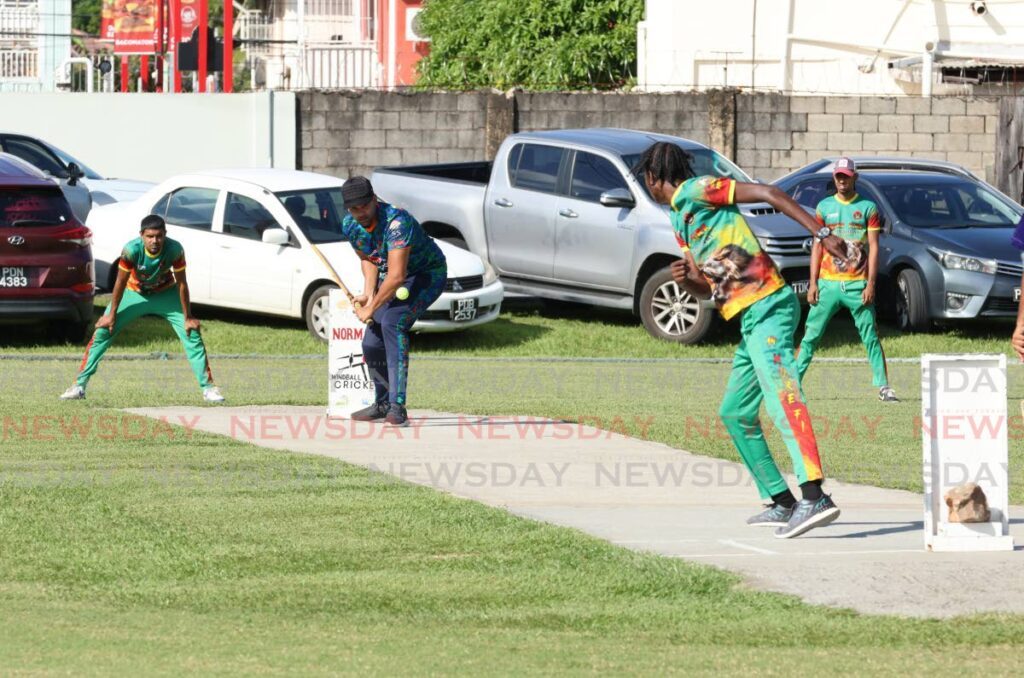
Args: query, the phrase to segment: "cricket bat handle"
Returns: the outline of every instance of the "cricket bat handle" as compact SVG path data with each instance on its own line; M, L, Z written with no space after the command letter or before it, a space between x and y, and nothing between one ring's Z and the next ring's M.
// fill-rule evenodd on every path
M360 307L356 302L354 296L341 279L341 277L315 244L310 243L312 249L330 273L334 281L346 296L355 309ZM367 321L367 325L373 324L372 318Z

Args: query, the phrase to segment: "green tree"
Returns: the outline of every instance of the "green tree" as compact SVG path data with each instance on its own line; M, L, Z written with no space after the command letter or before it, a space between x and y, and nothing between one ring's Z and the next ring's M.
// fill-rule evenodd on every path
M420 29L431 37L430 54L419 62L420 85L428 87L463 88L492 87L503 89L518 86L538 90L554 90L597 87L610 88L622 86L634 78L636 62L636 26L643 16L643 0L428 0L420 17Z
M98 35L100 28L102 0L72 0L72 28L81 30L91 35Z

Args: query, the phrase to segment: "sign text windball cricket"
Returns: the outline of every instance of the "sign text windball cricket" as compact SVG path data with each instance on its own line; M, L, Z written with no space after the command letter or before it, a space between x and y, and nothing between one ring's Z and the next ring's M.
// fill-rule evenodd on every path
M341 290L336 289L331 291L329 298L330 315L329 319L328 386L328 417L349 417L353 412L366 407L374 402L374 386L362 354L362 341L367 327L358 319L349 300Z

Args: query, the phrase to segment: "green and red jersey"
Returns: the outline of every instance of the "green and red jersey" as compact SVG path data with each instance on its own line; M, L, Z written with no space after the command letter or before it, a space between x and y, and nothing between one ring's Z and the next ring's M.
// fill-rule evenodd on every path
M826 250L822 249L821 267L819 277L826 280L843 281L867 280L868 246L868 231L880 231L881 225L876 204L855 194L850 200L844 200L837 194L824 199L817 205L816 218L820 225L829 227L833 233L845 241L847 255L845 259L838 261Z
M770 258L761 248L756 238L735 204L735 180L720 177L703 176L690 179L679 185L671 200L671 218L676 238L683 252L690 251L702 273L712 287L714 300L724 318L730 319L754 303L783 287L785 282Z
M169 238L165 239L162 249L158 254L151 254L146 250L143 240L139 237L126 244L119 259L119 268L130 274L127 285L129 289L144 295L152 294L172 287L176 282L173 274L185 270L185 257L182 245L178 242Z

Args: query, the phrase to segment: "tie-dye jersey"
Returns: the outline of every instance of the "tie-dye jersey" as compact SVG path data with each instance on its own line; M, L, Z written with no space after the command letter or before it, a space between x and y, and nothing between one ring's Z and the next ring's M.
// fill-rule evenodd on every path
M428 271L435 270L445 265L445 257L437 245L409 212L379 200L377 215L377 223L372 232L365 229L349 214L344 218L341 225L341 232L354 248L363 253L379 269L379 276L382 280L387 272L388 252L411 247L406 271L407 275Z
M119 260L119 268L129 273L127 289L146 295L162 291L169 288L175 284L173 273L182 272L186 267L183 247L179 242L166 238L159 254L151 255L146 249L141 237L128 242L124 247Z
M828 280L842 281L863 280L867 279L868 246L867 232L880 230L880 222L876 205L871 201L856 195L849 201L844 201L836 194L822 200L817 206L816 217L819 223L830 228L834 234L840 237L846 242L847 258L837 262L830 253L823 250L819 277Z
M724 318L730 319L755 302L783 287L785 283L772 261L762 249L740 212L734 205L735 183L733 179L703 176L687 180L678 187L671 200L671 217L677 241L684 252L690 250L699 268L712 287L714 300Z

